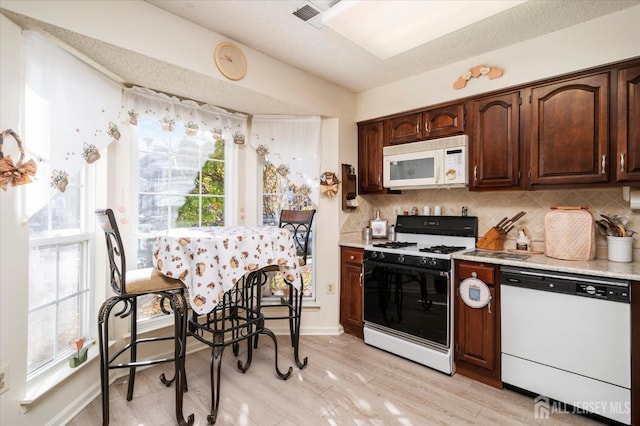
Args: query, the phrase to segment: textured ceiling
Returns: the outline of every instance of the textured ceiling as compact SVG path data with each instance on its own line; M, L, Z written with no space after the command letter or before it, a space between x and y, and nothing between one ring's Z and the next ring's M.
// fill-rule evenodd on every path
M170 0L145 0L149 3L277 59L336 84L356 93L444 66L471 57L602 16L640 3L636 0L531 0L502 13L386 60L382 60L334 32L326 27L319 30L292 15L293 11L305 4L305 1L236 1L220 0L198 1Z
M296 0L287 1L245 0L241 1L217 0L200 1L146 0L151 4L270 56L356 93L431 70L471 57L639 4L640 0L569 0L532 0L486 20L383 61L327 28L317 29L293 16L292 12L306 3ZM42 22L2 9L3 14L25 28L38 28L75 50L79 54L107 70L119 81L141 86L251 114L318 114L298 105L292 105L225 81L172 65ZM315 0L326 8L329 0Z

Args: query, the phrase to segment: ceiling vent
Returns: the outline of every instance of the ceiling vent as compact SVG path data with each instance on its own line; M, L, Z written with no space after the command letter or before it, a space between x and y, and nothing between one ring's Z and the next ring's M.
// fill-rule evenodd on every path
M320 11L308 4L305 4L304 6L294 11L293 14L294 15L300 19L306 22L310 20L312 18L320 14Z
M317 29L321 29L325 27L321 18L322 13L338 3L341 0L314 0L311 2L305 2L293 12L293 15Z

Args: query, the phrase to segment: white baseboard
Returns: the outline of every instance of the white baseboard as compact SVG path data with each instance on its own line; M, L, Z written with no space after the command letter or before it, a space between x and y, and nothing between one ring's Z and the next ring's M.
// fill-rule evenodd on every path
M98 378L98 381L92 385L67 406L62 408L59 412L46 423L46 426L62 426L67 424L91 403L94 399L100 395L101 391L101 386Z

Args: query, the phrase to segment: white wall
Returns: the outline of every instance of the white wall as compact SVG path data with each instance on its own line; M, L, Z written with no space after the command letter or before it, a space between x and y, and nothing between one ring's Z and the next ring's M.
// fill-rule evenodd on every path
M356 121L361 121L509 87L549 77L638 56L640 55L640 5L559 31L497 50L428 72L360 93L356 98ZM460 90L453 90L453 83L470 68L480 64L501 67L505 75L493 81L485 77L469 80L466 87Z

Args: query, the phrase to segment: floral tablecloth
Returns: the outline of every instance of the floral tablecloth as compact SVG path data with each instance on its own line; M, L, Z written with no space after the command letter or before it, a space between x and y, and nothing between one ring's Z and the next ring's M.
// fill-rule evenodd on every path
M244 275L270 265L278 265L285 279L299 289L301 285L300 271L293 239L288 230L272 226L256 227L215 227L203 229L175 229L156 235L153 258L154 266L164 275L180 279L187 285L192 309L199 314L205 314L213 310L226 292L235 286Z

